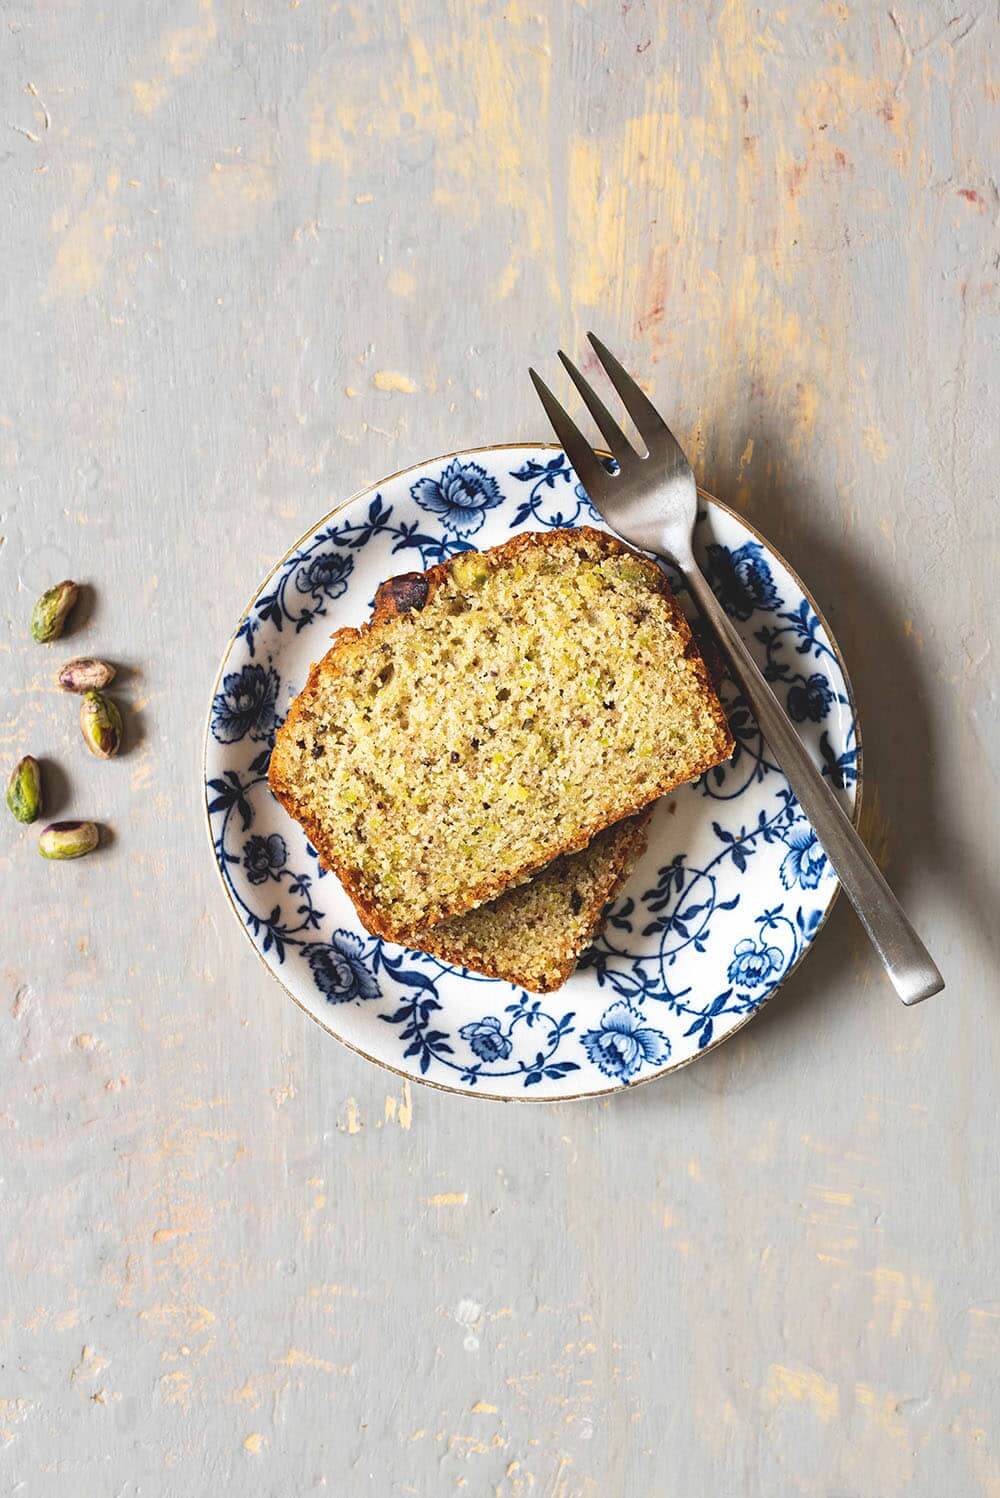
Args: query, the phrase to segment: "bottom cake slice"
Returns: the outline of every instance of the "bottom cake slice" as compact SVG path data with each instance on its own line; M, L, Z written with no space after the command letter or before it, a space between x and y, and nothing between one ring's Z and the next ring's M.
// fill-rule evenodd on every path
M527 882L509 890L495 900L448 919L419 934L411 945L447 962L541 993L561 987L572 973L581 954L600 929L605 908L618 893L644 850L651 809L602 831L584 850L561 856Z

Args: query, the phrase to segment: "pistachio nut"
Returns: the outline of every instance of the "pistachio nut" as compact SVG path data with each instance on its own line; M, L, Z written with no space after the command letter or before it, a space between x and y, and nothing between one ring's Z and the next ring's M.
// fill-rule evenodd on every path
M471 591L482 587L489 577L489 566L482 554L476 551L461 552L451 560L452 575L460 588Z
M120 749L124 728L118 706L101 692L84 692L84 699L79 706L79 725L86 747L100 759L113 759Z
M79 593L79 586L71 580L64 580L42 594L34 606L31 622L31 632L35 642L48 643L61 636L67 616L77 600Z
M31 823L39 816L41 809L41 780L39 762L29 754L19 760L10 777L7 789L6 798L9 810L18 821L24 823Z
M117 705L102 693L96 690L87 690L84 695L80 711L80 726L85 741L92 754L103 759L109 759L117 754L123 737L123 720Z
M44 858L55 860L66 860L80 857L90 853L99 845L99 829L93 822L72 820L52 823L45 828L39 838L39 851Z
M58 685L66 692L81 693L91 690L100 690L108 686L115 677L116 669L109 664L96 658L80 657L67 662L60 670L57 677Z

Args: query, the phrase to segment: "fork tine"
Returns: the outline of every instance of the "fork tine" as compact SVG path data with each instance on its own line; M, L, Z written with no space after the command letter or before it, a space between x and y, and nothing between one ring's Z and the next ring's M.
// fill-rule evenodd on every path
M611 413L583 375L563 351L559 349L558 356L569 375L613 454L619 464L636 455L632 445Z
M533 368L529 368L529 375L556 435L584 487L593 498L602 478L607 478L607 474L588 442Z
M668 430L661 416L645 394L618 360L593 332L588 332L587 337L636 427L648 444L651 438L663 435Z

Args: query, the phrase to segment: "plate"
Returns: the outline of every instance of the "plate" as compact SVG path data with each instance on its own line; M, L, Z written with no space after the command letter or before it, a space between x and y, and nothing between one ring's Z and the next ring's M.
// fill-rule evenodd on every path
M328 1032L362 1055L416 1081L494 1099L555 1100L602 1095L662 1075L702 1055L745 1023L799 963L818 934L840 886L740 695L726 682L722 693L738 748L732 760L659 803L651 824L648 850L612 907L604 932L564 988L543 998L369 936L335 876L324 871L305 835L270 795L265 775L276 729L334 629L366 619L378 584L393 573L423 568L465 549L493 546L516 532L585 524L605 528L561 450L544 445L491 447L434 459L388 478L330 512L289 551L258 589L227 648L214 689L204 747L205 802L212 848L230 904L262 960L291 996ZM701 494L696 547L712 584L846 807L856 809L861 765L856 713L844 665L827 625L793 570L757 531L719 501Z

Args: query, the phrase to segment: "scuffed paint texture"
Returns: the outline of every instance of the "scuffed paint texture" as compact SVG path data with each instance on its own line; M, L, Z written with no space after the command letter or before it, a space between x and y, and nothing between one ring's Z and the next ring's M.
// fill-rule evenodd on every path
M115 841L81 866L47 867L12 823L0 839L0 1127L3 1143L0 1447L4 1489L29 1493L482 1494L497 1498L737 1495L743 1498L1000 1498L1000 1278L996 1158L997 996L996 420L998 23L994 6L621 0L352 0L348 3L131 0L105 7L10 2L3 13L4 359L0 365L0 745L56 762L53 816L99 815ZM949 993L912 1014L898 1006L844 903L776 1006L727 1046L666 1083L592 1107L506 1108L443 1096L372 1068L319 1033L266 976L224 907L197 806L198 742L217 659L251 589L306 524L376 476L462 445L548 436L524 370L532 362L558 382L557 346L584 358L589 325L619 350L670 415L706 484L760 525L799 569L836 626L860 697L866 762L865 833L947 973ZM91 763L25 627L34 593L69 574L93 589L64 654L105 653L119 664L136 740L120 762Z

